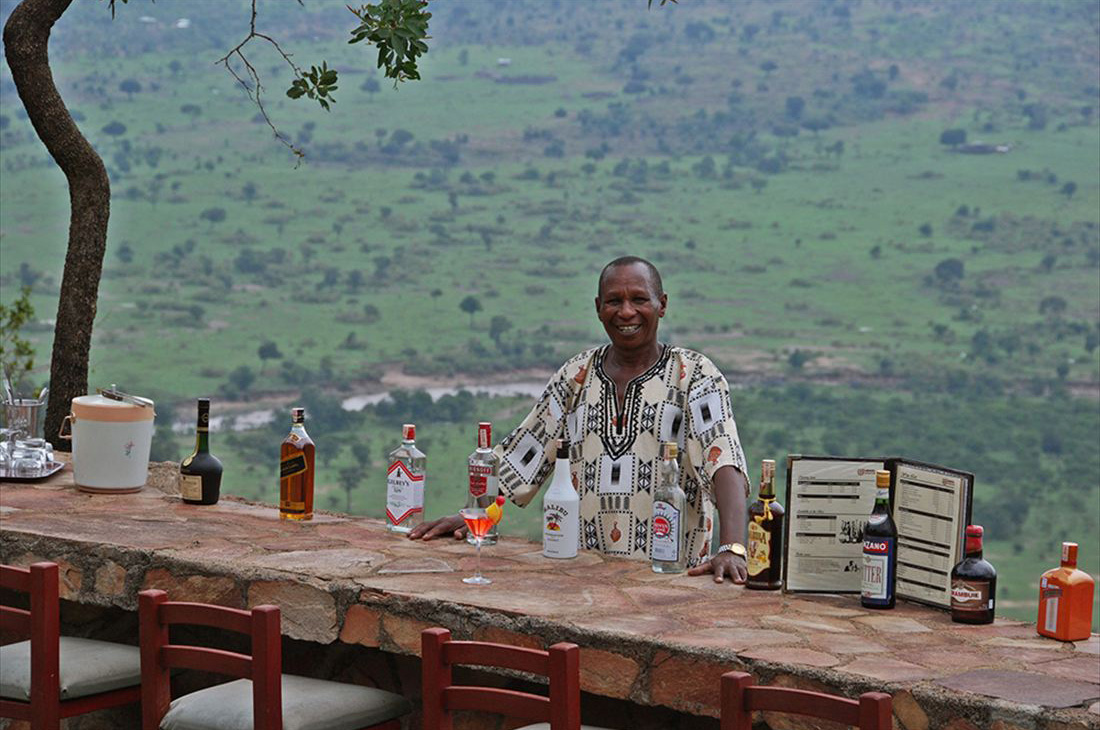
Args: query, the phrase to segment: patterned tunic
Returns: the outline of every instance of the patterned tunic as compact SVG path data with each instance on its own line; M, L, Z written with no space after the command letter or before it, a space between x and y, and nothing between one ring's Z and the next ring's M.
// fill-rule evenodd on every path
M701 562L709 556L714 514L712 479L718 468L731 464L747 478L746 465L731 407L727 381L708 358L691 350L665 345L653 367L627 384L622 413L618 412L615 383L603 368L609 345L583 352L570 360L553 376L534 407L522 423L495 448L501 460L500 483L503 493L522 508L532 501L553 470L555 455L553 444L557 438L569 439L571 476L580 497L580 538L582 547L613 555L647 560L649 548L649 524L658 471L660 442L671 441L679 444L681 485L687 496L688 554L691 566Z

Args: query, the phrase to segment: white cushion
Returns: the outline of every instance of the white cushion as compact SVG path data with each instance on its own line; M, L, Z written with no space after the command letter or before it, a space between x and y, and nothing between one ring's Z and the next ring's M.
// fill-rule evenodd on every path
M61 699L66 700L137 685L141 683L140 653L137 647L95 640L60 636L59 646L60 664L59 682ZM22 701L30 701L30 641L23 641L0 647L0 697Z
M411 703L402 696L379 689L283 674L282 682L283 730L357 730L399 717L412 711ZM253 730L252 680L240 679L188 694L174 700L160 724L161 730Z
M521 728L517 728L516 730L551 730L551 725L548 723L542 722L544 723L539 723L525 726ZM607 729L594 726L590 726L581 724L581 730L607 730Z

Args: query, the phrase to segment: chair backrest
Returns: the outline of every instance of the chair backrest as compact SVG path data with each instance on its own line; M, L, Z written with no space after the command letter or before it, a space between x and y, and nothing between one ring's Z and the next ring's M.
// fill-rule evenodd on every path
M169 668L176 667L212 672L252 680L254 720L254 730L282 730L280 610L272 605L257 606L249 611L201 603L171 602L163 590L147 590L139 593L140 644L142 677L142 709L144 730L156 730L170 703ZM174 624L200 625L237 632L251 636L251 656L226 650L170 643L169 627Z
M579 647L569 643L557 643L544 651L486 642L452 641L448 629L433 628L422 631L423 711L422 730L452 730L452 711L461 710L490 712L535 722L549 722L552 730L580 730ZM549 696L499 688L453 685L451 668L456 664L506 668L549 677Z
M29 637L31 662L31 712L43 722L43 726L60 721L59 651L59 570L57 564L50 562L38 562L26 568L0 565L0 588L29 594L29 610L4 605L0 606L0 628L5 632Z
M892 730L892 701L890 695L872 691L859 696L859 701L822 693L782 687L754 686L752 675L742 672L729 672L721 676L721 730L752 730L752 711L776 711L809 716L833 721L867 730Z

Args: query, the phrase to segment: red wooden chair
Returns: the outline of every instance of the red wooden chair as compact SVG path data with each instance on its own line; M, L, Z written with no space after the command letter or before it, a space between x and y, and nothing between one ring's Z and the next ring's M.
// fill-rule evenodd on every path
M892 730L892 700L889 694L870 692L862 694L857 701L837 696L797 689L754 685L752 675L742 672L729 672L721 676L721 730L752 730L752 711L775 711L809 716L833 721L865 730Z
M0 647L0 718L30 721L31 730L58 730L61 719L102 709L134 703L140 700L140 661L137 647L59 635L59 571L56 563L40 562L24 568L0 564L0 588L29 594L29 610L0 605L0 626L3 630L30 639Z
M369 687L282 674L280 614L278 606L258 606L249 611L199 603L169 602L164 591L150 590L139 592L139 604L143 730L334 730L400 730L400 717L411 711L411 703L400 695ZM173 623L206 626L250 635L252 656L224 650L170 643L169 628ZM171 700L168 670L174 666L238 677L236 681L224 683Z
M537 722L517 730L603 730L580 723L579 648L571 643L558 643L543 651L493 643L451 640L449 630L442 628L433 628L422 631L423 713L422 730L452 730L452 711L464 710L488 712ZM549 697L509 689L453 685L452 668L454 664L500 667L546 676L549 680Z

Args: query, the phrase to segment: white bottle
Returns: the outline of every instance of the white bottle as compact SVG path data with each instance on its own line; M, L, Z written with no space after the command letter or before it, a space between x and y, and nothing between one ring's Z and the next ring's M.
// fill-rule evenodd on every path
M424 492L426 465L426 455L415 446L415 424L404 424L402 428L403 439L401 444L389 454L389 467L387 473L387 495L386 504L387 526L391 532L407 533L423 522Z
M661 444L658 486L655 490L650 525L651 547L650 553L652 570L657 573L683 573L687 567L684 518L686 510L686 496L679 484L679 469L677 461L677 444L670 442Z
M579 497L572 484L570 466L568 441L558 439L555 467L550 486L543 499L543 556L550 558L573 558L577 555L579 539Z

